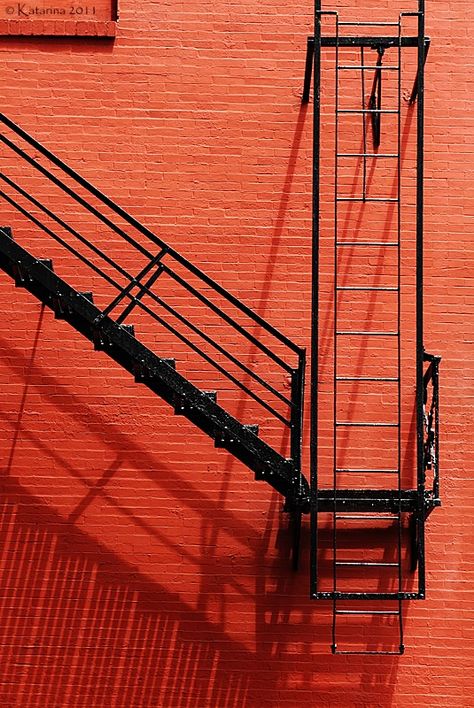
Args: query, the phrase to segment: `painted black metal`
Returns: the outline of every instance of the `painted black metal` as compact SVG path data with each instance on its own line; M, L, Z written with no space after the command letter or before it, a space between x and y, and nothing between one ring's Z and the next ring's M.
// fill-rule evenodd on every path
M13 240L10 234L3 227L0 231L0 267L14 279L19 271L23 274L19 283L48 307L60 315L99 349L103 351L173 407L178 408L184 402L181 412L204 432L221 443L230 452L255 472L256 479L265 480L284 497L291 497L291 504L308 511L309 488L304 477L300 479L301 499L292 498L295 477L298 471L292 460L284 458L256 435L257 427L243 425L217 404L212 394L200 390L175 370L169 361L159 357L137 340L127 329L106 316L97 324L101 311L85 296L70 286L40 260L34 257Z
M361 82L361 112L362 134L362 150L364 155L368 152L367 141L367 115L364 111L366 110L366 98L365 67L366 65L364 47L360 47L360 54L361 70L360 74ZM368 162L366 157L363 158L362 191L362 197L356 197L357 200L366 203L367 199L367 186ZM336 118L343 114L340 113L339 105L336 108ZM336 193L336 201L340 201L342 199L347 199L347 197L339 197ZM373 117L373 112L370 117Z
M339 591L334 593L329 591L327 592L315 592L311 594L311 599L324 600L369 600L409 600L422 599L422 597L416 592L348 592Z
M168 249L169 256L206 284L265 330L271 334L279 341L297 354L301 353L301 348L264 319L180 254L169 246L153 232L132 216L85 179L58 157L2 113L0 113L0 122L4 125L55 165L108 208L150 241L155 247ZM55 184L126 240L141 251L141 244L135 239L130 239L127 233L120 229L112 222L86 202L73 190L68 190L66 185L59 179ZM0 135L0 139L21 157L27 161L50 180L52 175L39 165L38 161L30 157L4 135ZM142 253L152 259L155 255L156 249L152 251L144 249Z
M424 221L424 82L425 48L424 36L425 30L424 0L418 0L418 33L417 52L418 56L417 81L417 124L416 171L416 398L417 420L417 477L418 503L416 528L417 538L418 568L418 585L420 596L425 597L425 520L424 511L425 481L424 456L424 417L423 404L424 398L423 381L424 355L423 332L423 243Z
M314 57L314 38L308 36L307 41L307 45L305 66L304 81L302 100L303 103L308 103L310 99L310 94L312 74Z
M291 376L291 382L292 398L294 405L291 409L291 421L290 444L291 456L296 470L300 470L294 476L293 482L294 488L294 492L291 498L301 499L304 495L305 488L301 471L302 467L302 455L304 394L305 384L304 379L305 367L305 352L301 352L298 368L294 369ZM292 550L292 566L295 571L298 570L299 565L302 513L301 508L294 508L291 512Z
M285 495L287 509L295 514L308 507L308 485L301 472L301 454L305 351L286 337L203 272L169 246L6 116L0 113L0 123L5 128L0 135L0 141L23 161L52 183L138 252L147 262L137 275L130 273L60 216L56 214L33 195L4 174L0 176L9 192L1 191L0 196L11 206L114 288L118 294L96 315L94 339L96 348L109 350L104 333L103 323L114 316L116 325L122 325L136 307L145 312L256 402L275 419L290 429L291 483ZM186 290L189 296L202 304L278 366L291 378L291 394L282 392L217 341L152 290L152 286L164 273ZM217 443L229 447L236 444L234 435L212 428ZM252 388L256 383L289 411L287 415L283 413ZM61 296L51 300L57 317L66 317L67 309ZM51 228L51 221L74 238L73 245ZM149 377L137 363L135 370L137 380L148 382ZM256 326L275 340L270 344L254 333ZM177 409L189 411L189 405L181 395L177 403ZM178 329L177 325L199 337L200 345ZM173 325L154 310L157 306L173 318ZM222 357L238 369L238 376L221 363ZM237 311L237 317L222 308L222 299ZM23 283L24 275L17 264L16 276L18 283ZM100 258L100 266L90 259L91 254ZM210 354L200 344L210 345L214 353ZM104 270L105 264L114 270L113 276ZM77 243L88 250L87 255L76 247ZM242 322L242 316L250 319L250 327ZM51 169L51 165L62 170L62 176ZM241 380L240 373L245 374L251 383ZM29 154L28 148L34 148L35 156ZM275 341L286 349L274 347ZM24 207L25 199L31 209ZM47 224L42 221L43 216L47 217ZM15 135L6 135L7 129ZM291 353L293 361L286 359ZM91 204L89 194L95 199ZM264 459L263 468L268 467Z
M418 78L419 72L417 68L417 73L415 79L411 95L409 101L410 105L414 104L417 98L418 92ZM427 59L430 46L430 38L425 38L424 48L424 52L423 65L425 64Z
M374 49L378 47L382 47L386 49L392 47L398 47L399 43L399 37L398 36L340 36L338 44L340 48L349 47L366 47ZM401 42L401 47L418 47L418 36L409 37L404 35ZM337 41L335 36L325 36L321 38L321 48L329 47L332 48L336 47Z
M308 60L313 55L315 97L313 183L313 252L312 387L311 409L312 421L311 506L311 598L333 600L333 653L354 653L399 654L404 652L402 600L425 597L424 563L424 523L431 511L439 505L438 442L438 370L431 360L424 379L424 402L430 401L430 408L424 412L425 437L422 457L420 442L422 414L420 376L420 353L422 349L422 318L423 144L423 67L429 47L429 40L424 34L424 0L419 0L417 13L401 14L398 22L340 22L337 12L323 12L320 0L315 0L314 37L308 37L303 102L309 101L311 77ZM342 336L394 337L397 341L398 372L396 376L359 377L355 376L338 376L336 363L333 368L334 390L333 433L336 441L338 428L355 427L392 427L397 429L397 469L339 469L334 458L334 489L319 489L317 472L318 340L318 291L320 112L320 55L324 46L335 49L335 207L334 279L335 283L334 361L337 361L337 343ZM401 150L402 50L406 47L416 47L418 51L417 79L411 97L412 103L418 96L417 121L417 234L416 299L417 381L416 403L417 411L417 489L403 489L401 482L401 283ZM337 249L344 247L397 247L398 274L397 286L383 289L395 293L397 298L397 326L395 331L348 331L337 328L337 292L366 289L338 285ZM398 527L397 560L382 563L398 571L398 593L339 592L337 588L337 568L349 564L355 567L380 566L366 561L345 560L337 555L337 523L348 519L364 521L385 519ZM342 599L380 599L395 600L398 608L390 613L398 617L399 642L398 651L339 651L336 639L336 614L345 613L337 610L336 601ZM355 423L337 419L335 401L338 381L382 381L396 386L398 392L397 421L389 422ZM374 201L397 204L397 240L389 242L339 241L337 235L338 202L357 202ZM383 157L397 159L398 197L369 199L366 193L366 163L368 159ZM317 518L319 513L331 513L333 517L333 588L331 592L318 592L317 554L318 540ZM361 158L364 164L362 197L339 196L337 192L338 159ZM338 115L345 114L361 114L364 144L362 152L341 154L338 150ZM402 582L402 514L409 515L412 532L412 560L419 565L418 592L404 592ZM339 73L353 70L360 71L362 87L362 105L360 109L338 108ZM396 489L342 489L337 486L338 474L394 476L397 481ZM388 154L378 152L381 140L381 117L385 114L398 115L397 152ZM382 108L382 74L387 71L398 73L398 107ZM345 36L340 33L340 27L397 27L398 36ZM417 37L402 36L402 20L408 14L418 17ZM339 59L342 48L360 48L360 63L349 63ZM321 36L321 19L325 14L334 16L335 35ZM370 97L365 105L364 75L369 69L375 72ZM397 65L382 65L383 56L390 47L398 50ZM369 153L366 144L366 117L371 119L374 151ZM364 48L375 49L378 55L376 66L370 66L365 61ZM433 488L426 491L423 470L433 468ZM426 392L429 386L433 389L430 398Z
M320 86L321 78L321 54L320 50L321 34L321 8L320 1L316 0L314 16L314 37L308 39L308 48L312 39L313 45L314 108L313 115L313 149L312 172L312 234L311 335L311 374L310 397L310 477L311 499L311 549L318 547L318 429L319 412L318 408L319 350L319 248L320 233L319 218L320 196L320 173L319 166L320 160L321 104ZM317 553L311 551L310 560L310 588L316 587L318 578L318 560Z
M348 651L340 650L336 651L334 646L333 654L346 655L379 655L398 656L404 654L405 647L401 644L399 650L395 651L371 650L363 650L359 651L355 650Z
M377 49L377 59L375 73L373 81L372 88L368 103L368 108L371 112L370 116L371 118L373 142L374 151L378 150L380 145L381 131L382 90L382 70L392 69L395 67L383 67L382 62L385 51L384 47L380 46Z
M401 508L402 512L412 513L417 511L418 498L416 489L402 489L400 496L398 489L348 489L338 488L337 490L331 489L318 489L318 512L323 513L332 512L335 506L338 514L343 512L364 513L398 513L399 501L399 495L401 499ZM425 514L434 508L440 505L440 500L430 491L426 491L424 496L423 507Z
M440 493L439 446L439 368L441 360L441 356L429 354L424 352L424 363L428 362L428 366L423 377L423 405L424 427L424 460L423 464L425 473L430 470L433 476L433 482L432 493L433 497L439 499ZM429 390L431 387L431 400L429 403Z

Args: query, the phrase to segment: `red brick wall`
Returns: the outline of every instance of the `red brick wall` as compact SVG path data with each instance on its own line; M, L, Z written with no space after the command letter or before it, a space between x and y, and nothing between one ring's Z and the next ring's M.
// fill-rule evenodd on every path
M427 525L427 600L405 605L406 653L403 657L331 657L329 604L308 600L309 521L304 527L302 567L298 575L290 572L288 538L280 498L182 418L173 417L168 407L49 313L5 276L1 276L0 441L2 451L0 623L1 704L5 706L67 707L310 707L472 706L471 594L472 566L472 482L470 478L472 397L472 249L473 161L471 36L474 28L469 2L427 1L427 32L433 40L427 67L426 138L425 345L442 356L442 509L434 512ZM300 105L306 38L313 26L311 5L262 2L121 2L116 40L2 39L0 70L2 109L170 243L300 344L309 344L311 111ZM1 205L1 223L17 225L16 238L30 240L37 256L56 254ZM379 8L380 19L393 19L393 3L366 2L370 11ZM355 2L340 3L353 18ZM250 420L254 411L233 400Z

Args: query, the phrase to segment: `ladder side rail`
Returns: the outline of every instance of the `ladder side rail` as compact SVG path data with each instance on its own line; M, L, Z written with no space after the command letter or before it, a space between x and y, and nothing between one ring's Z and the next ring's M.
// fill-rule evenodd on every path
M320 150L321 116L321 46L322 36L321 19L324 14L335 15L331 12L327 13L322 11L321 0L315 0L314 19L313 85L314 91L313 132L312 136L313 148L312 171L312 263L311 286L311 372L310 395L310 474L311 496L311 549L310 572L310 594L315 597L318 592L318 459L319 390L318 386L319 370L319 265L320 230L319 214L320 208Z
M333 419L333 487L334 493L332 519L332 543L333 547L332 564L333 584L332 589L334 594L333 605L332 630L332 652L337 653L337 617L336 613L337 603L335 596L338 590L337 582L338 578L337 570L338 566L337 545L337 493L338 475L337 471L338 447L337 408L338 399L337 395L338 339L338 293L337 289L338 279L338 182L339 174L338 165L339 143L339 123L338 118L339 102L339 18L336 14L335 78L335 93L334 114L335 136L334 152L335 156L334 179L334 204L333 208L334 230L333 259L334 257L333 274L334 281L333 288L333 300L334 304L333 321L333 407L332 415Z
M423 310L423 270L424 190L423 186L424 176L424 78L425 48L424 44L425 22L424 14L425 0L419 0L418 7L418 43L417 56L418 62L417 85L417 163L416 186L416 378L417 412L417 485L418 499L417 522L418 569L419 594L421 598L425 597L425 482L425 473L423 461L424 420L423 409L423 359L424 355L423 334L424 321Z
M402 383L403 370L401 341L402 327L402 303L401 290L402 280L401 276L402 266L402 212L401 208L402 192L402 158L401 154L402 146L401 136L402 82L402 18L400 15L398 25L398 31L399 41L397 55L398 59L397 88L398 113L397 120L397 151L398 155L397 166L397 239L399 245L397 255L397 330L398 334L397 349L397 394L398 404L397 419L398 423L397 438L398 499L398 527L397 532L398 570L398 591L401 597L403 591L402 552L402 396L403 392ZM402 599L398 600L398 611L399 649L400 653L404 654L404 634L402 604Z
M423 308L423 265L424 197L423 185L424 177L424 75L425 53L424 41L425 25L424 11L425 7L425 0L419 0L418 31L417 122L417 198L416 202L417 216L416 251L417 327L416 349L417 353L417 450L418 474L417 486L418 492L418 515L417 522L419 595L424 598L426 592L425 565L425 472L423 462L423 358L424 353L423 338L424 317Z

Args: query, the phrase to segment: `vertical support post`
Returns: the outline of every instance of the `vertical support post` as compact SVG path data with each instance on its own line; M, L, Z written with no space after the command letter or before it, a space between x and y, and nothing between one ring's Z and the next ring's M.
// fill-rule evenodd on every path
M337 384L338 358L338 339L337 335L338 325L338 250L337 245L338 239L338 171L339 135L338 113L339 109L339 23L337 14L336 17L335 73L334 124L335 128L334 149L335 160L334 177L334 232L333 255L334 260L333 271L334 282L333 287L334 308L333 333L333 458L333 499L332 522L332 539L333 547L332 566L333 582L332 586L333 596L332 639L331 650L334 655L337 650L336 621L337 613L336 594L338 589L337 584L337 488L338 477L337 468L338 439L337 418L338 389Z
M398 554L398 591L400 595L398 602L399 641L399 653L404 654L404 642L403 609L401 596L403 591L402 552L402 424L402 349L401 345L402 337L402 299L401 295L402 285L402 211L401 207L402 191L402 170L401 153L402 149L401 132L402 84L402 16L400 14L398 28L398 46L397 61L398 67L397 76L398 80L397 85L397 179L397 240L398 244L397 255L397 376L397 396L398 406L397 421L398 425L397 434L398 503L398 532L397 536ZM381 111L381 70L379 70L380 77L379 81L378 108ZM380 121L378 127L378 140L376 150L380 144ZM379 55L381 65L383 51Z
M439 370L440 358L436 357L434 361L433 376L433 395L435 398L435 463L434 476L433 493L435 500L439 499L440 491L439 468L440 463L439 458Z
M423 444L423 357L424 353L423 342L423 195L424 165L423 161L424 143L424 70L425 48L424 37L425 33L424 0L418 0L418 63L417 86L417 167L416 190L416 387L417 409L417 515L418 569L419 596L425 598L425 555L424 548L425 502L425 478Z
M301 488L302 433L303 417L304 391L304 379L306 354L305 350L300 350L298 357L298 367L292 370L291 377L291 399L292 403L291 416L291 436L290 440L291 456L294 465L300 472L297 477L295 487Z
M366 117L365 110L366 110L365 87L365 70L362 67L361 71L361 114L362 124L363 146L363 151L364 155L363 160L363 172L362 195L363 202L365 203L367 196L367 151L367 140ZM360 55L361 67L365 66L365 58L364 47L360 47Z
M302 510L300 504L302 492L302 439L304 396L304 385L306 358L306 350L299 350L298 368L292 371L291 380L291 398L292 402L291 417L291 433L290 444L292 461L297 472L293 480L293 497L291 505L291 523L293 535L292 554L292 566L294 570L298 570Z
M312 592L317 592L317 576L318 568L317 559L318 537L318 459L317 454L318 418L318 386L319 340L318 312L319 306L319 196L320 176L319 172L320 152L320 90L321 68L321 0L315 0L313 74L314 90L313 137L312 188L312 293L311 316L311 380L310 393L311 397L310 430L310 472L311 494L311 549L310 572L310 585Z

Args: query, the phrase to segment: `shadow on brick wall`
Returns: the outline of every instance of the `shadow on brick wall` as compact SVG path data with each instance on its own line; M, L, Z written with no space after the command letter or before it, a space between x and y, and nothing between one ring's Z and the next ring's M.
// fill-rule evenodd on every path
M160 547L179 552L167 536L106 493L125 456L147 458L146 469L157 469L156 459L131 436L77 399L76 395L34 361L43 319L40 315L30 356L1 339L4 357L24 372L24 388L16 417L2 411L2 426L14 428L9 459L11 465L19 438L33 450L38 449L73 478L81 474L71 461L22 421L30 386L41 380L43 396L52 396L61 411L80 418L81 423L103 433L103 445L113 449L114 459L66 518L5 468L1 483L1 580L0 621L2 628L0 693L2 706L90 708L109 706L120 708L152 706L179 708L193 706L219 708L312 705L348 706L345 680L351 684L365 705L375 704L389 708L398 662L391 657L368 657L363 663L329 655L329 608L307 600L308 579L304 570L297 574L289 570L289 538L283 529L278 533L280 501L272 496L265 514L265 526L244 573L255 586L245 605L254 608L254 625L241 643L226 626L225 616L239 623L238 611L209 619L208 602L218 594L224 607L232 604L241 588L231 569L226 569L226 584L219 586L219 558L215 559L216 584L210 583L209 548L217 537L219 520L216 516L220 502L200 493L199 489L167 466L159 466L154 482L179 499L183 507L201 513L207 531L201 539L201 554L192 558L203 565L194 578L200 589L197 604L190 604L109 548L107 543L79 528L77 522L92 499L103 495L139 533L152 535ZM255 532L236 513L226 530L245 543ZM341 686L327 686L324 674L341 675ZM302 568L308 567L308 539L305 533ZM29 473L34 475L34 459Z

